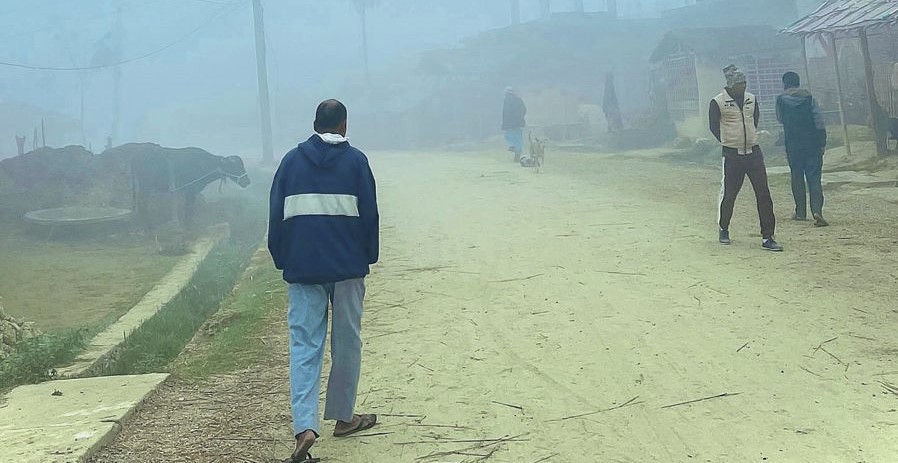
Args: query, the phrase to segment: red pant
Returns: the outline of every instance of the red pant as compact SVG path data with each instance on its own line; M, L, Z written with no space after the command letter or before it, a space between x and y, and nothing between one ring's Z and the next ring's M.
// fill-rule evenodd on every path
M727 154L723 156L723 178L721 191L719 225L721 229L727 230L731 220L736 199L747 174L755 193L762 237L771 239L774 235L776 225L772 198L769 190L767 174L762 152L759 147L755 147L752 153L747 155Z

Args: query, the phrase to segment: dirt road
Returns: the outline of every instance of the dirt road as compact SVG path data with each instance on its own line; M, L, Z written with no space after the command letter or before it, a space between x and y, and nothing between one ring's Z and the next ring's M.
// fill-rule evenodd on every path
M772 182L784 254L761 251L751 189L746 183L732 226L733 246L716 244L715 211L720 172L704 168L625 156L552 154L542 175L515 166L498 153L442 153L438 155L382 154L372 156L379 182L383 229L382 261L369 279L369 298L364 329L365 355L359 410L380 413L384 422L367 436L338 441L326 434L314 450L329 462L766 462L898 462L898 395L886 391L889 384L898 383L895 232L896 214L887 203L838 191L828 196L829 229L789 221L789 190L783 178ZM265 461L287 454L290 435L286 378L286 334L279 310L272 319L271 361L249 372L199 386L173 382L129 423L121 437L95 462L124 461L124 455L154 455L160 461ZM225 405L207 408L179 404L178 399L220 394Z

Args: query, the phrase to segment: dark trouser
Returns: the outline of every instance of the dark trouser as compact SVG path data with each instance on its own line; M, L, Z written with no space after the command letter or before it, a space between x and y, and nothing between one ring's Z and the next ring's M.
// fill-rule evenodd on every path
M759 148L755 148L755 153L746 155L725 155L723 159L723 175L719 214L719 225L721 229L728 229L733 213L735 202L747 174L752 185L756 198L762 237L767 238L772 238L775 231L775 220L772 197L769 190L766 169L762 153Z
M807 218L807 198L809 192L810 200L810 209L812 214L822 214L824 199L821 181L823 158L819 152L809 151L799 151L788 154L788 160L791 172L791 186L795 204L795 213L798 218Z

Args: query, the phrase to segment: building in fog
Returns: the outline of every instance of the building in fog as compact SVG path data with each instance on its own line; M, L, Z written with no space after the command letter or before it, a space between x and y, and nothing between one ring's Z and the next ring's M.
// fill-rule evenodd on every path
M697 1L700 2L703 0L617 0L617 8L619 17L624 18L647 17L661 17L665 11L685 6L694 5Z
M722 69L730 63L736 63L747 75L749 91L755 94L760 104L761 114L760 125L765 128L776 128L775 99L783 90L781 78L783 73L790 70L803 71L801 41L793 37L779 34L777 30L769 27L743 26L732 28L696 28L672 30L663 37L651 56L654 86L660 94L665 96L670 116L677 124L678 132L684 136L708 137L707 113L710 100L722 90L725 84Z

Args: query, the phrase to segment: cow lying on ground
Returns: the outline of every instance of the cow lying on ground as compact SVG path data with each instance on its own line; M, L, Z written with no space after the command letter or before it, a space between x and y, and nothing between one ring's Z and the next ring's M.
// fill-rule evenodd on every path
M148 203L151 196L166 195L172 203L173 219L185 226L190 226L195 211L196 197L209 184L217 180L231 180L244 188L251 184L242 160L239 156L217 156L198 148L172 149L149 143L128 144L112 149L129 158L131 166L133 209L135 216L149 227ZM183 210L178 206L183 203Z

